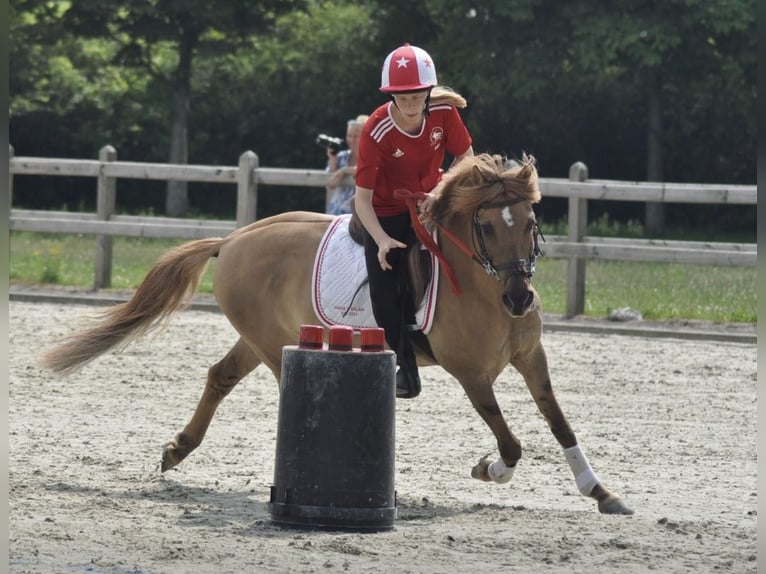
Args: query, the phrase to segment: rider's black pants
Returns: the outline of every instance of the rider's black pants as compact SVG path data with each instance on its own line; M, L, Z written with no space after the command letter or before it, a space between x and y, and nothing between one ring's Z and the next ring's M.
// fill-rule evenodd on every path
M387 343L397 355L397 364L416 368L415 356L408 334L408 324L414 321L414 307L413 298L410 292L406 260L406 249L393 249L388 252L387 259L392 266L392 270L383 270L378 260L378 246L365 229L364 243L365 247L365 256L373 314L378 325L384 329ZM399 215L378 218L382 228L392 237L409 246L415 243L417 237L412 227L409 211Z

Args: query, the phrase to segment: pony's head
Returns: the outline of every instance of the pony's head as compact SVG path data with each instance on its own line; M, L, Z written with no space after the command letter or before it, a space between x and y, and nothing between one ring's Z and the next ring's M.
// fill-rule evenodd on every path
M536 258L540 253L538 242L539 229L532 205L541 199L534 157L524 155L520 161L508 166L500 155L482 154L464 158L447 172L435 191L436 198L431 207L431 218L445 228L458 228L463 221L464 235L470 235L473 251L472 257L480 263L487 273L502 283L502 303L512 317L524 316L530 309L534 301L534 292L530 284Z

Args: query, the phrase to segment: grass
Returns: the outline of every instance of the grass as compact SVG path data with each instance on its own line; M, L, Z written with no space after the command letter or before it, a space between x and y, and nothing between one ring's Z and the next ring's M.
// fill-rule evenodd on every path
M585 315L605 318L613 310L626 307L639 311L646 320L689 319L722 322L757 322L756 268L723 267L666 263L622 262L594 260L586 263ZM566 308L566 286L567 260L542 258L538 262L533 284L540 294L545 311L553 313L564 313Z
M94 256L96 242L94 236L22 232L12 232L10 243L10 282L20 284L44 284L93 288L95 275ZM180 240L115 237L113 250L112 289L134 289L143 279L150 267L169 249L185 242ZM215 260L211 260L211 264L200 282L198 292L211 293L213 285L212 276Z
M628 307L640 312L647 319L689 319L722 322L757 322L756 268L676 264L605 261L594 260L587 262L585 315L604 318L614 309ZM93 288L95 236L12 232L10 244L10 284L44 284ZM171 247L181 244L184 240L149 239L114 237L112 289L135 289L151 266ZM540 258L533 282L541 297L546 312L564 314L566 307L566 259ZM212 293L212 276L215 260L211 260L211 264L202 279L198 292Z

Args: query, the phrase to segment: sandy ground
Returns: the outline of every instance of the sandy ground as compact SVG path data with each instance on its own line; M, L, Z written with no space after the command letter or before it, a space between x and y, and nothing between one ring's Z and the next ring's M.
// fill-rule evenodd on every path
M207 367L222 357L237 337L222 315L203 311L183 311L160 336L145 338L118 355L106 355L66 380L40 370L35 363L37 353L94 308L10 301L9 424L10 573L164 573L325 572L465 573L474 571L539 573L676 572L757 572L756 345L555 332L544 336L557 396L601 480L635 510L633 517L599 515L593 500L580 496L562 454L516 372L508 369L496 384L499 402L526 452L510 484L485 484L470 478L470 469L483 455L494 452L494 439L456 383L438 367L422 369L423 393L418 399L397 402L395 479L399 512L393 529L377 533L296 529L272 523L267 502L274 471L278 393L272 374L260 368L243 381L221 405L203 445L178 467L162 475L159 470L162 447L186 423L202 391Z

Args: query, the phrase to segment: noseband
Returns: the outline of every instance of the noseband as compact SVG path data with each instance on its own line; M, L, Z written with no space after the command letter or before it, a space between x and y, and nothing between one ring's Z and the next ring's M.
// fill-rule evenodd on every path
M474 251L470 256L481 265L489 276L499 281L501 280L500 271L510 270L510 276L522 276L530 279L536 271L536 258L544 254L539 246L539 238L545 239L537 222L535 222L533 229L533 247L528 259L518 259L495 265L492 261L487 250L483 231L479 219L479 214L482 209L503 208L524 201L521 197L517 196L512 198L483 203L474 211L472 219L474 232L472 236L474 245ZM476 245L478 241L478 250Z

